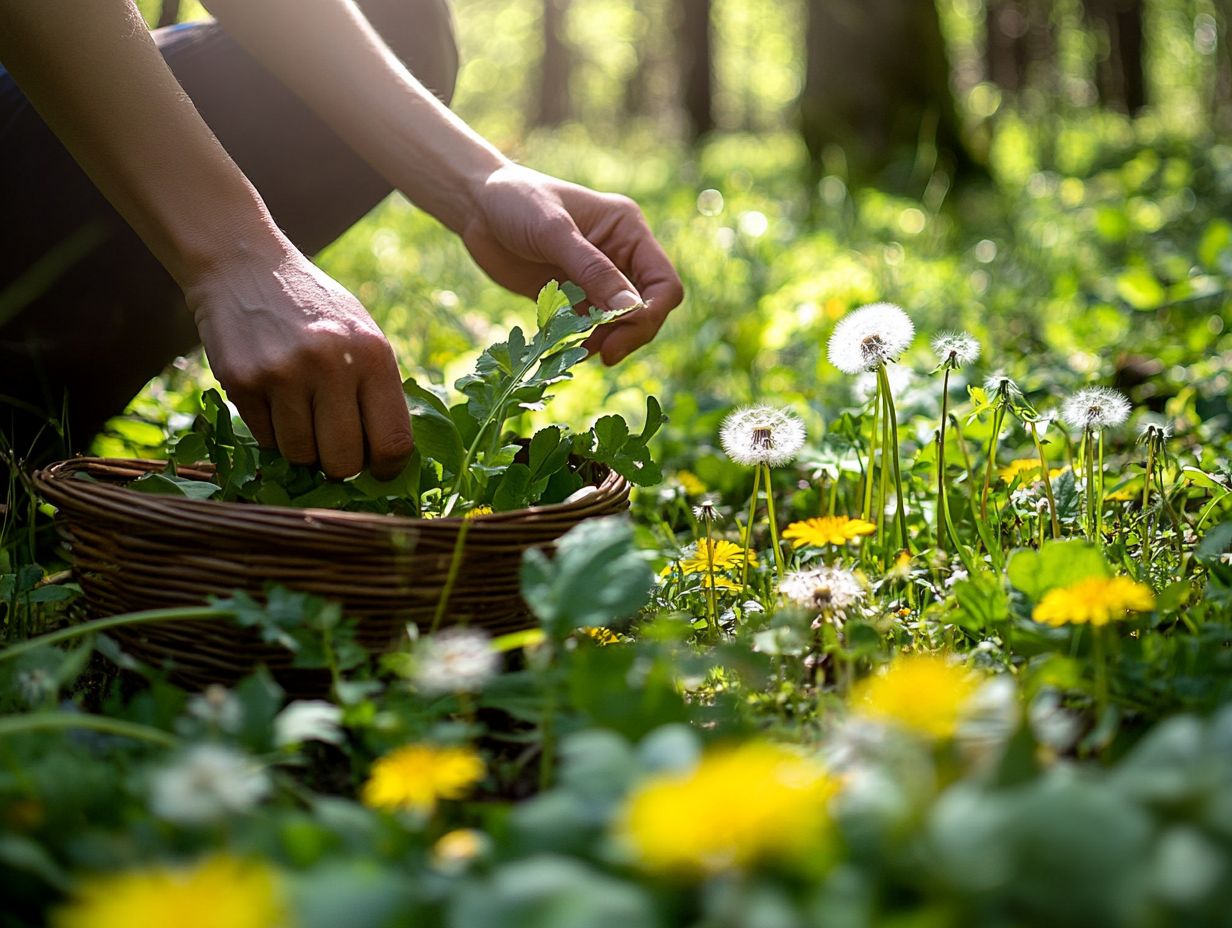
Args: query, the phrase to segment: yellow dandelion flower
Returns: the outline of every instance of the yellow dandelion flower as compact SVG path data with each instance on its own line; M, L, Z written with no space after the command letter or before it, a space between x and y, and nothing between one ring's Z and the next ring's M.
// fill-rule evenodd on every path
M850 699L851 710L856 714L932 738L947 738L952 736L968 710L971 699L979 685L979 678L968 670L936 655L919 654L900 657L885 670L861 681L853 688Z
M577 629L580 634L590 639L601 646L605 646L618 643L622 640L621 636L608 628L599 626L590 626Z
M484 853L488 847L488 839L481 831L463 828L451 831L443 835L433 846L431 859L434 866L439 869L451 872L461 870Z
M51 915L52 928L138 928L173 925L177 928L288 928L292 923L286 892L277 872L265 863L216 854L190 867L157 866L90 878L80 884L69 902Z
M826 545L843 545L861 536L868 535L876 531L876 524L857 518L853 519L846 516L825 516L792 523L783 531L783 538L790 541L795 549L807 546L818 547Z
M710 558L713 557L713 567L715 571L725 571L739 567L744 558L745 550L739 545L725 539L701 539L691 553L681 559L679 563L681 572L687 575L697 573L710 573ZM756 552L749 552L749 565L755 567L758 563ZM675 566L670 564L661 571L661 576L670 576Z
M1054 626L1070 624L1089 624L1102 627L1111 621L1125 618L1128 613L1151 611L1155 606L1155 598L1150 588L1125 576L1110 577L1090 577L1069 586L1052 589L1044 595L1033 611L1032 617L1035 621Z
M491 506L487 505L481 505L475 507L467 512L464 516L465 519L469 520L492 514L493 510Z
M484 762L478 753L469 747L454 747L425 744L410 744L395 750L376 761L372 767L369 778L361 788L361 801L372 809L403 810L426 813L433 811L438 800L462 798L485 774Z
M699 496L704 494L707 490L706 486L697 475L688 470L681 470L676 473L676 478L682 488L688 496Z
M619 821L619 836L643 868L652 871L697 876L723 871L747 869L764 862L802 860L826 839L829 801L838 790L838 783L818 762L777 744L753 742L708 752L693 770L660 774L642 783L628 798Z
M1036 477L1040 471L1039 459L1028 458L1015 460L999 470L1000 479L1006 484L1010 484L1018 477Z
M1057 480L1064 474L1071 469L1067 466L1060 467L1049 470L1048 477L1050 482Z

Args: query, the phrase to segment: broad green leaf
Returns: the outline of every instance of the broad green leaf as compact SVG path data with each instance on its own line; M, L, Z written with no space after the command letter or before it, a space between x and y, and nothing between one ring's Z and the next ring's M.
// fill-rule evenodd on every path
M525 507L528 503L529 491L531 480L531 471L525 464L513 463L505 471L493 496L492 505L495 511L508 511Z
M536 317L538 329L543 329L548 322L560 309L571 305L568 296L554 279L539 292L536 303L537 307Z
M1009 580L1015 587L1036 601L1050 589L1071 585L1089 577L1105 577L1111 575L1111 569L1098 547L1084 540L1047 541L1039 551L1020 549L1010 557L1007 569Z
M129 489L151 494L169 495L201 500L210 499L221 492L221 488L214 483L183 478L157 473L152 473L141 476L127 485Z
M522 568L522 590L524 597L551 637L561 638L577 627L605 625L633 614L645 604L654 581L653 573L634 544L632 526L626 517L612 516L583 522L566 533L558 542L555 558L551 559L540 549L525 552Z
M423 454L439 462L451 473L456 473L461 467L465 452L462 439L449 409L437 395L419 385L412 379L408 379L403 386L412 420L416 445Z
M1225 263L1227 254L1232 246L1232 224L1223 219L1216 219L1209 223L1204 231L1197 250L1198 258L1207 269L1215 271L1228 271Z

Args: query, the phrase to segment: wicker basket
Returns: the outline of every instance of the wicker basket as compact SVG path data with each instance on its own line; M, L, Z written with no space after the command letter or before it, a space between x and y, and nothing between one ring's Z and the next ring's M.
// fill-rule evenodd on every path
M387 650L399 640L407 623L430 626L441 599L463 519L415 519L371 514L196 500L131 491L124 484L146 473L162 471L163 462L120 459L79 458L54 464L34 474L36 488L56 509L89 614L96 617L140 610L201 604L211 596L242 590L259 597L269 582L339 600L348 616L358 620L358 641L373 653ZM519 593L519 563L526 548L548 546L581 521L626 510L631 486L622 477L590 461L581 473L595 491L571 502L480 516L467 526L460 569L446 605L445 623L470 625L497 634L529 626L529 612ZM288 651L260 641L255 632L230 622L184 621L137 625L114 633L134 656L167 670L182 685L230 684L264 664L291 693L319 690L320 672L292 669ZM213 469L201 465L178 469L187 478L210 479Z

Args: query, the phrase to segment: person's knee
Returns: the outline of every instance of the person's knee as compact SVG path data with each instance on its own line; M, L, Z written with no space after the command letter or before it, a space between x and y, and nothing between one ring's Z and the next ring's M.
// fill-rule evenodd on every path
M459 67L459 54L449 0L360 0L360 5L369 20L387 43L419 81L446 103L452 99Z

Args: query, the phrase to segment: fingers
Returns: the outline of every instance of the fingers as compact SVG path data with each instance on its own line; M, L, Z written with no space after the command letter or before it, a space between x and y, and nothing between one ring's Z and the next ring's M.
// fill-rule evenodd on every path
M272 395L270 402L271 417L277 446L282 455L289 461L296 464L309 465L316 463L318 458L311 398L305 393L283 391Z
M334 479L343 479L356 475L363 467L364 439L357 394L354 383L348 382L329 389L318 389L313 398L313 417L317 458L320 466L327 476Z
M558 235L561 239L552 256L566 276L584 290L591 304L606 310L625 309L642 302L642 297L634 286L605 253L585 238L577 227L570 222Z
M230 398L235 405L241 417L260 447L268 449L277 448L277 442L268 403L263 396L230 394Z
M359 405L368 452L369 468L377 479L391 479L401 472L414 449L414 444L409 413L391 352L387 368L375 376L364 379L359 386Z

